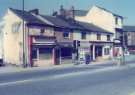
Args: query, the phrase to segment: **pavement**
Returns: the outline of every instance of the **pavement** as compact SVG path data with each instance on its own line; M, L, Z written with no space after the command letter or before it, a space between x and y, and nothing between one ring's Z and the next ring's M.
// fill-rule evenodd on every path
M56 65L45 67L31 67L33 68L29 67L25 68L13 65L7 65L3 67L0 67L0 74L11 73L20 72L27 71L25 72L29 71L42 70L47 70L58 69L73 68L78 67L82 68L80 67L84 68L82 67L86 68L84 67L88 68L86 67L90 68L88 67L94 67L99 68L97 67L103 68L108 67L119 66L118 62L119 60L118 61L115 57L115 59L109 60L103 60L99 62L99 61L92 62L89 64L80 64L76 65L72 63L68 63L68 62L65 64ZM135 55L131 55L129 56L125 56L125 64L128 65L126 64L130 65L128 64L134 65L135 63Z
M66 68L79 67L103 67L101 68L105 67L118 66L120 65L116 63L118 63L118 60L103 60L105 61L92 62L89 64L83 64L85 63L76 65L72 63L66 64L68 63L64 64L56 65L45 67L30 67L24 68L19 66L11 65L7 65L3 67L0 67L0 74L5 73L9 73L20 72L25 71L40 70L47 70L56 69L54 68L59 69L64 68L62 69ZM129 61L125 61L125 64L133 64L134 66L135 62L135 61L131 60Z

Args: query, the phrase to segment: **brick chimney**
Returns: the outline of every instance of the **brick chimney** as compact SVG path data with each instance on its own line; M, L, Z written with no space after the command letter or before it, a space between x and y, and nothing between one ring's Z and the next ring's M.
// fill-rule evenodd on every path
M60 15L64 17L66 16L66 11L63 6L62 4L60 7Z
M74 9L75 11L74 6L72 6L69 11L70 11L70 16L73 20L75 18Z

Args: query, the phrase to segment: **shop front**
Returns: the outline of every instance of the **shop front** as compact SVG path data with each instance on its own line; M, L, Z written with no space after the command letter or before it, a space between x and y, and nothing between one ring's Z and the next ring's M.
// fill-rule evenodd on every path
M45 37L41 36L43 37L39 36L32 36L31 39L32 37L32 42L30 48L30 62L32 66L49 66L54 65L54 52L53 52L56 45L55 39L51 37L47 37L43 36Z

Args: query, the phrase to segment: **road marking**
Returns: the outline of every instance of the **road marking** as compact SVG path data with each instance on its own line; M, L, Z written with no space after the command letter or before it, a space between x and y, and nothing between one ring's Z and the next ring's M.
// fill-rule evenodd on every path
M100 72L104 72L109 70L109 71L113 70L117 70L115 69L120 70L120 68L118 67L109 67L107 68L98 69L91 71L87 71L89 70L84 71L76 72L69 73L57 75L47 77L45 76L46 77L34 78L24 80L12 81L13 82L0 83L0 87L7 86L11 86L15 85L24 84L31 82L35 82L49 80L57 79L69 77L73 77L74 75L74 77L80 75L84 75L96 73Z

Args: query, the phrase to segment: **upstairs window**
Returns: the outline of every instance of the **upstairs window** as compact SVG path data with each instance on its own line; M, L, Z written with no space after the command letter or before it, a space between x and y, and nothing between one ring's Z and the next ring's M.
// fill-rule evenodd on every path
M107 35L107 41L111 41L110 36L111 35Z
M64 32L63 35L64 38L70 38L69 32Z
M81 35L81 39L86 39L86 32L82 32Z
M16 22L12 24L12 32L19 32L19 29L21 25L21 22Z
M101 34L97 34L97 40L101 40Z
M45 30L43 27L40 31L41 35L42 34L46 31Z
M118 25L118 17L115 17L115 24Z

